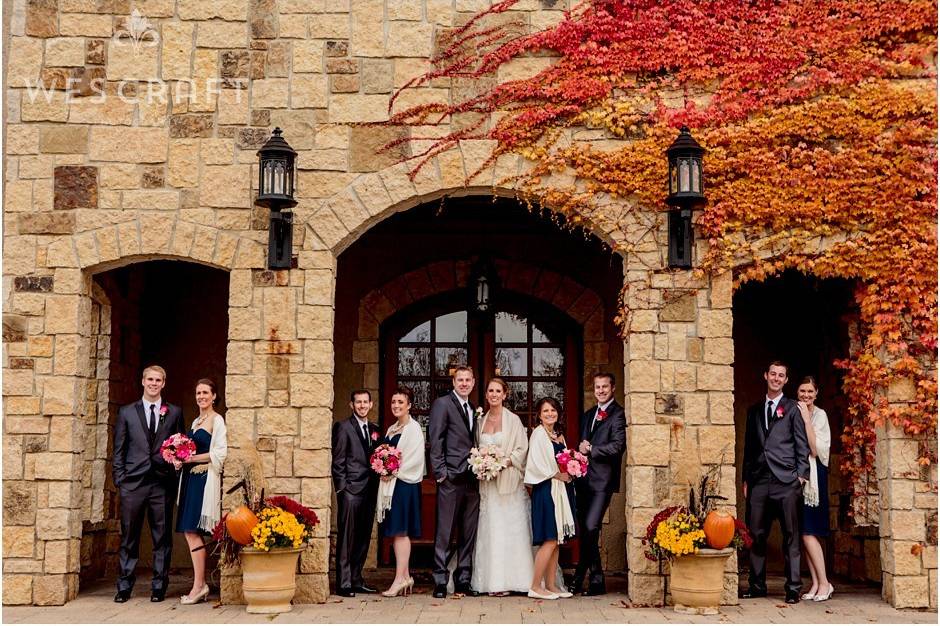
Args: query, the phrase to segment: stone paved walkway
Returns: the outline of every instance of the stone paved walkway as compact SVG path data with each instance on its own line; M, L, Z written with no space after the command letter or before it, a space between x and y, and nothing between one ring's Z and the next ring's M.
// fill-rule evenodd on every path
M611 593L605 596L544 602L521 597L492 598L488 597L433 599L428 585L414 588L417 593L407 598L387 599L371 595L347 599L334 596L324 605L297 605L291 612L271 617L247 614L242 606L217 606L213 603L185 607L172 600L159 604L150 603L145 586L138 585L138 592L126 605L112 603L113 586L101 585L80 595L78 599L63 607L2 607L2 618L4 623L396 623L752 623L937 623L937 612L899 611L884 603L876 591L869 587L838 586L832 601L822 604L805 602L792 606L784 604L782 597L742 601L742 605L722 607L722 614L709 617L678 615L669 608L632 608L623 593ZM180 577L171 584L171 591L177 595L189 590L186 581ZM781 587L783 581L771 582L771 588Z

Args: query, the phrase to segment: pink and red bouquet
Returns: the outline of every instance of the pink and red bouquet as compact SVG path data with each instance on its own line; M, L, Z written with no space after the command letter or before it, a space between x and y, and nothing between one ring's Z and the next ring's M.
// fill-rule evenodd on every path
M376 448L370 459L370 467L380 476L396 476L401 465L401 451L397 448L388 444L382 444Z
M587 457L579 452L567 448L556 454L556 459L560 471L568 474L576 478L582 477L587 474L588 465L588 461Z
M196 453L196 448L195 444L190 438L185 435L177 433L166 439L161 446L161 456L167 463L171 463L178 470L182 467L183 463L190 458Z

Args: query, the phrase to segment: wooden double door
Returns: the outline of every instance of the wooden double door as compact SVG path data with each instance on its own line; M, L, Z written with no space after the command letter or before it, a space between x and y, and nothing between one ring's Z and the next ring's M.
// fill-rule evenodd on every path
M438 297L415 305L387 321L382 330L382 403L379 414L383 431L391 424L390 399L398 385L408 386L415 394L411 415L419 421L426 435L431 403L437 398L451 392L453 371L457 365L467 363L474 369L476 381L470 400L476 406L485 407L485 382L494 376L504 379L511 389L504 405L520 416L529 433L539 423L533 409L540 398L553 397L563 405L566 438L571 445L577 442L579 417L582 409L581 373L582 369L581 328L572 320L546 304L529 298L502 293L499 306L483 315L454 303L455 297ZM413 542L412 563L419 566L431 565L435 529L436 485L428 464L428 475L422 484L422 537ZM389 563L390 542L383 539L380 545L380 562ZM563 562L576 557L576 546L570 544L562 553Z

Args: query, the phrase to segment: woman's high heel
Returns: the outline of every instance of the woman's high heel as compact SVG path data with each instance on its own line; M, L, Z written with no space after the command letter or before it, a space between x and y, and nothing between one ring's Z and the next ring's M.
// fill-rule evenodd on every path
M828 593L824 595L823 594L819 594L814 597L814 602L821 602L829 600L832 596L834 592L834 587L830 582L829 586L830 588Z
M397 584L393 584L388 590L382 592L381 596L388 597L394 597L400 595L404 595L403 592L410 589L409 584L409 580L406 579L401 582Z
M196 595L192 596L187 595L181 596L180 601L181 605L191 605L206 600L208 596L209 592L209 588L208 584L204 584L203 588Z

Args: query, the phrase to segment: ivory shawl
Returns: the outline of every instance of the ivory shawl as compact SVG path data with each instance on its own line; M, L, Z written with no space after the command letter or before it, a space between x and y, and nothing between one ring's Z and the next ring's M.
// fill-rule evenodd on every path
M539 426L534 429L529 442L529 453L525 468L525 484L535 485L551 479L551 495L554 505L555 519L559 543L563 543L565 539L575 535L575 522L573 518L565 484L561 480L552 479L559 470L551 440L543 427Z
M827 414L820 407L815 407L811 418L816 440L816 456L810 455L809 459L810 467L809 480L804 486L804 501L807 506L818 506L820 500L818 476L817 461L828 467L829 463L831 440L831 434Z
M396 483L400 480L405 483L412 484L420 483L425 475L425 441L422 429L415 419L410 418L401 431L401 436L396 447L401 451L401 464L397 475L389 479L380 481L377 498L377 522L383 522L386 512L390 509ZM387 430L386 437L394 436L393 430L396 426L397 422Z
M520 488L524 475L528 445L528 441L520 417L503 406L502 415L503 451L511 461L512 466L500 472L495 480L498 493L502 495L512 494ZM476 430L476 441L478 445L487 419L485 413L483 419L478 422Z

